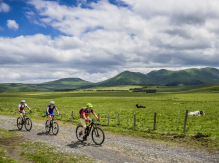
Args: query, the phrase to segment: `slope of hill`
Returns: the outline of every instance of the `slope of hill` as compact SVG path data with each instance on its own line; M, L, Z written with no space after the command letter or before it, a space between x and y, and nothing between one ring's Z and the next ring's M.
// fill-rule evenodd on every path
M112 86L123 85L144 84L154 84L170 86L178 86L179 84L188 85L195 85L211 83L219 83L219 70L214 68L204 68L200 69L192 68L193 69L189 69L177 71L172 71L163 69L156 71L151 71L151 72L147 74L143 74L138 72L135 72L125 71L117 75L116 76L101 82L95 84L95 86Z
M196 89L194 89L186 91L186 93L219 93L219 84L218 83L216 84L212 84L208 86L203 87Z
M35 85L29 84L13 83L8 83L4 84L0 84L0 92L42 92L49 91L51 90L41 88L37 88L37 86Z
M79 88L85 86L85 87L90 86L90 88L93 83L83 80L79 78L63 78L58 80L43 83L41 84L36 84L37 87L40 88L53 90L60 89L74 89Z
M196 85L212 83L219 83L219 70L214 68L207 67L207 68L198 69L194 68L177 71L172 71L163 69L156 71L152 71L147 74L136 72L125 71L111 78L101 82L95 83L83 80L79 78L65 78L53 81L43 83L39 84L17 84L11 83L13 84L0 84L0 92L13 92L18 91L16 92L41 91L53 91L59 89L75 89L82 88L82 89L101 86L109 86L130 85L153 84L157 85L166 86L178 86L179 84L186 85Z
M147 78L144 74L137 72L135 72L125 71L117 75L116 76L101 82L94 84L97 86L109 86L126 85L131 85L140 84L144 84L149 82Z
M214 68L204 68L200 69L192 68L193 69L189 69L177 71L171 71L162 69L162 70L157 71L153 71L145 75L147 76L147 77L150 81L150 83L162 85L172 86L176 86L180 84L187 85L194 85L210 83L219 83L219 70Z

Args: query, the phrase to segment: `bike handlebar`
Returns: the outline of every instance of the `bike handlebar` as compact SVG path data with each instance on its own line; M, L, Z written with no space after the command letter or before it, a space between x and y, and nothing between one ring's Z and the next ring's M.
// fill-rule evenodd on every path
M26 113L23 113L24 114L32 114L28 112L24 112ZM18 114L22 113L21 112L18 111Z
M94 119L92 119L91 122L98 121L100 120Z

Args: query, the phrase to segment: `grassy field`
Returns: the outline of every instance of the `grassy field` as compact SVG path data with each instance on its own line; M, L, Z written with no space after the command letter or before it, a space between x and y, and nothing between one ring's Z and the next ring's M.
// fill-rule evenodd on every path
M31 142L24 139L19 133L19 132L14 131L10 131L0 128L0 163L14 163L31 162L40 163L44 162L51 163L57 162L55 163L61 163L66 162L64 163L81 162L91 162L95 161L93 160L87 156L71 154L69 154L58 152L56 147L52 146L48 146L47 144L39 142Z
M219 132L218 128L219 126L219 114L218 110L219 104L218 94L216 90L219 88L219 84L212 86L202 94L203 88L196 89L196 91L180 93L157 93L153 94L129 92L85 92L81 91L77 92L55 92L13 93L0 93L0 110L1 114L10 115L16 115L17 107L21 99L25 99L30 108L32 109L33 113L29 118L38 119L38 118L46 120L46 108L50 101L54 100L57 107L61 115L58 119L65 121L69 121L79 125L79 109L84 106L89 102L94 105L94 111L100 114L101 121L100 123L104 129L112 132L116 132L124 134L155 138L159 138L177 135L180 137L199 138L203 140L209 140L211 145L214 142L218 148ZM185 115L186 110L192 111L203 110L206 115L198 117L192 116L188 118L186 133L182 134ZM153 119L155 110L157 113L157 127L155 131L153 131ZM144 105L147 108L136 108L136 104ZM136 114L136 121L137 126L134 128L134 114ZM118 112L120 115L120 126L118 126ZM74 120L71 119L71 112L74 111ZM109 127L108 124L108 113L110 118Z

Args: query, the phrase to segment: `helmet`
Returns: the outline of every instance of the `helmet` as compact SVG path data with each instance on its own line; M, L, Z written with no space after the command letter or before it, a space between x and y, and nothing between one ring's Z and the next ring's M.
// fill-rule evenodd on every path
M25 103L25 100L21 100L21 102Z
M94 106L90 103L87 103L87 107L92 107Z
M55 104L55 102L53 101L51 101L50 104Z

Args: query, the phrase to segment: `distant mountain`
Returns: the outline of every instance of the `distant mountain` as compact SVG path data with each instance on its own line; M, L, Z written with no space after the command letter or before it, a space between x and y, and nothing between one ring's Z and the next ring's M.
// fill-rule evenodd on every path
M142 84L148 82L149 82L145 74L144 74L137 72L135 72L125 71L117 75L116 76L101 82L97 83L94 84L97 86L110 86L125 85Z
M152 71L147 74L136 72L125 71L111 78L101 82L95 83L83 80L79 78L65 78L53 81L43 83L39 84L20 84L12 83L0 84L0 92L26 92L33 91L31 92L40 91L53 91L59 89L76 89L81 88L81 89L94 87L97 86L110 86L127 85L150 84L163 85L168 86L189 85L195 85L211 83L219 83L219 70L214 68L207 67L200 69L194 68L176 71L172 71L163 69L156 71Z
M169 86L176 86L180 84L187 85L194 85L210 83L219 83L219 70L214 68L210 68L209 67L200 69L193 68L184 70L176 71L171 71L163 69L158 71L153 71L147 74L146 75L148 79L149 79L151 83L156 84L164 85Z
M63 78L58 80L43 83L41 84L36 84L37 87L40 88L53 90L60 89L72 89L81 88L79 87L91 85L94 83L86 81L79 78Z
M205 68L199 69L193 68L184 70L176 71L172 71L164 69L163 69L156 71L151 71L150 73L146 74L135 72L125 71L117 75L116 76L101 82L97 83L94 84L97 86L112 86L123 85L144 84L153 84L169 86L176 86L180 84L185 85L196 85L210 83L219 83L219 70L214 68L210 68Z
M0 84L0 92L38 92L53 91L61 89L75 89L83 87L83 86L88 87L92 87L92 85L93 83L83 80L79 78L64 78L57 80L43 83L39 84L30 84L12 83L4 83Z

